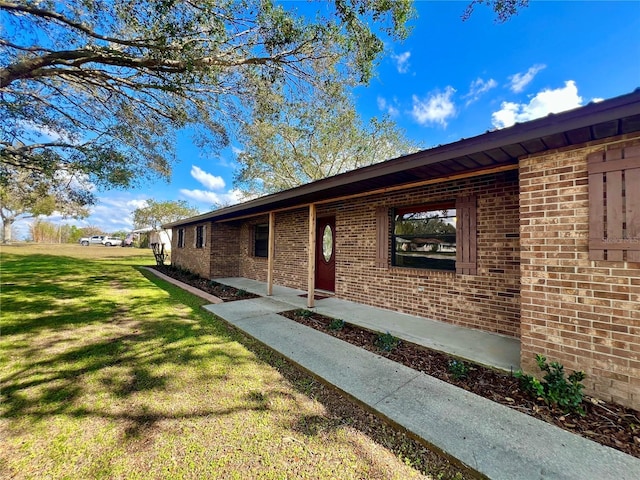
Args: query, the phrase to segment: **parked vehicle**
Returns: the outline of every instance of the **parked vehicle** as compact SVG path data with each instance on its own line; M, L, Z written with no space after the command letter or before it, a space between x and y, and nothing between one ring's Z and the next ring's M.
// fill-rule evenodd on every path
M83 246L88 246L92 244L102 244L105 237L104 235L93 235L95 236L88 237L84 237L79 240L79 243Z
M134 245L135 238L135 234L131 233L127 234L127 235L122 243L122 246L125 247L133 247Z
M109 247L110 246L121 246L123 242L120 238L117 237L105 236L101 243L105 246Z

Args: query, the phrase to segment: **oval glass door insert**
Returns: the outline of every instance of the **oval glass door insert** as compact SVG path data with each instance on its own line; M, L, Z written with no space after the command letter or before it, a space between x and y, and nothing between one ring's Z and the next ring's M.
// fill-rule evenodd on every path
M333 253L333 233L330 225L326 225L324 229L322 240L323 240L322 253L325 261L328 262L330 261Z

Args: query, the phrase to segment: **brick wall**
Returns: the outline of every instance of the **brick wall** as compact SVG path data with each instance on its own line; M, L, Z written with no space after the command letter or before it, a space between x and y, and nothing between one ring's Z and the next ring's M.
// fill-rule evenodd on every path
M539 352L551 360L561 361L569 371L584 370L588 376L584 382L589 394L639 409L640 403L640 263L589 261L588 237L589 213L588 192L587 155L594 152L640 144L640 139L625 141L619 138L614 141L573 150L562 150L522 159L520 164L522 297L521 316L522 366L532 373L538 373L534 358Z
M261 216L250 220L243 224L238 237L240 246L240 250L239 268L240 276L266 282L267 280L267 258L254 256L254 226L260 224L268 224L268 216Z
M336 295L341 298L447 322L466 327L519 337L519 249L518 184L516 171L412 189L391 194L349 200L332 206L336 208ZM454 272L391 267L379 268L375 266L376 248L375 210L377 206L398 207L449 200L473 194L477 196L478 244L478 275L459 275Z
M211 238L210 272L207 278L215 278L236 277L240 275L240 251L241 244L238 240L240 237L242 229L241 225L236 223L215 223L210 228L212 229Z
M519 256L518 177L516 171L421 187L383 195L359 198L318 206L317 217L336 215L336 295L341 298L452 323L462 326L518 337L520 333L519 314ZM459 275L453 272L403 268L389 265L385 268L376 267L376 207L383 206L390 208L431 203L470 195L477 195L478 249L478 270L476 275ZM208 277L239 276L267 281L267 259L253 256L253 230L255 225L269 222L266 215L237 223L218 223L208 227L207 249L194 249L194 226L187 227L185 233L185 248L179 249L174 245L174 263ZM274 282L279 285L307 289L308 208L276 213L275 232ZM213 249L209 257L209 245Z
M307 268L308 260L308 207L276 214L275 221L275 232L274 283L294 288L306 289L308 276Z
M290 211L277 213L275 218L274 284L303 289L307 289L308 231L308 207ZM268 216L260 216L247 221L243 224L239 238L241 243L240 252L240 276L267 282L267 259L253 256L253 229L256 224L268 224Z
M172 242L171 261L172 265L186 269L207 278L210 278L210 268L211 224L207 222L194 225L189 225L184 227L184 247L178 248L178 228L174 228L172 234ZM205 225L205 244L203 248L196 248L195 243L196 225Z
M518 176L514 171L409 190L391 194L359 198L333 204L318 206L317 217L336 215L336 295L341 298L430 318L472 328L519 337L519 255ZM460 275L450 272L393 267L379 268L375 266L376 246L375 207L384 206L390 208L449 200L472 194L478 196L478 275ZM307 289L308 208L276 214L275 232L274 283L302 289ZM245 221L240 229L240 276L266 281L267 273L267 259L253 257L252 230L254 225L267 222L266 216Z

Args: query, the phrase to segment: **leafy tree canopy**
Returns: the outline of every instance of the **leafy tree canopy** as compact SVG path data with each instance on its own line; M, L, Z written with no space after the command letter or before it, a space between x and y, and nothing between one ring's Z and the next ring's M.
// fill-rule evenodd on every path
M528 6L530 0L472 0L468 5L464 14L463 15L463 19L468 19L472 14L476 6L483 5L490 7L496 15L496 21L501 22L505 22L515 15L522 9Z
M236 186L248 196L267 193L272 193L375 163L405 155L419 149L420 145L408 140L389 117L364 122L356 111L353 100L349 94L351 83L334 82L310 91L305 95L291 96L280 90L258 88L258 94L251 99L250 108L252 115L251 121L245 123L239 134L245 149L238 155L239 168L235 178ZM495 11L497 21L504 22L527 4L529 0L474 0L468 7L462 18L468 18L476 5L489 6Z
M0 182L0 218L3 224L3 232L2 241L7 242L12 241L12 227L18 219L34 218L41 215L50 215L56 211L64 217L82 218L88 215L88 210L84 207L87 203L86 195L90 195L86 189L86 186L77 180L64 177L62 172L57 172L53 179L46 178L31 170L9 167L5 169L6 175Z
M254 121L242 130L245 150L237 156L241 166L236 177L236 184L246 194L271 193L396 157L418 150L419 146L406 139L403 134L388 117L380 119L374 118L367 123L363 122L357 113L350 98L338 85L331 90L309 97L305 103L277 96L264 95L254 109Z
M0 138L0 157L2 164L31 169L49 177L62 170L70 175L83 174L99 185L126 187L153 174L168 177L174 155L175 131L188 126L195 128L197 139L213 148L228 144L229 127L248 116L247 104L264 91L295 92L339 82L365 82L371 77L374 60L384 47L380 35L403 39L412 10L410 0L341 0L317 5L319 12L308 16L269 0L224 1L216 0L68 0L12 1L0 1L3 29L0 44Z
M396 221L395 226L395 235L427 235L431 234L435 235L454 234L456 233L456 228L452 224L445 222L442 218L436 217L432 217L417 221L405 220Z
M175 133L189 126L197 143L212 152L227 144L236 127L251 123L254 106L266 95L278 95L291 101L337 85L350 86L370 80L376 59L383 49L383 41L402 39L408 34L407 22L413 14L411 0L341 0L295 5L268 0L17 0L0 2L0 119L0 179L4 185L15 180L18 169L33 172L53 183L63 178L88 180L83 198L87 205L95 202L94 187L129 187L156 175L168 179L175 156ZM499 13L525 0L474 0L491 6Z
M135 229L151 228L154 230L160 230L163 224L173 222L178 220L196 215L199 213L197 209L191 207L184 201L169 201L159 202L149 199L147 202L147 206L136 209L133 213L133 220Z

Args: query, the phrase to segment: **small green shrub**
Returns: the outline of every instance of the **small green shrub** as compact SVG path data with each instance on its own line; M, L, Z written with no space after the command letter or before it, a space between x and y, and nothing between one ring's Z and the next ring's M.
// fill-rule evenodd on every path
M536 357L536 362L538 366L545 374L542 382L538 379L521 371L516 372L515 375L519 380L522 389L536 398L542 398L547 404L559 407L566 413L574 412L584 416L584 410L582 406L584 385L580 382L587 376L581 371L575 371L565 378L564 367L558 362L552 362L548 363L545 356L538 354Z
M173 272L177 275L182 277L186 279L196 280L202 278L200 275L188 269L178 266L169 265L165 267L169 272Z
M400 339L394 336L388 332L384 333L379 333L375 342L375 345L381 350L386 352L390 352L397 348L400 343Z
M464 362L459 360L450 360L448 364L448 373L456 380L460 380L465 378L468 376L470 369L468 365Z
M296 316L301 317L306 319L310 318L313 314L313 311L312 311L305 309L299 309L294 312L294 313Z
M328 329L335 331L339 331L343 328L345 324L344 320L340 319L333 319L328 326Z
M238 289L235 293L235 296L238 297L243 297L247 295L247 293L246 291L242 289Z

